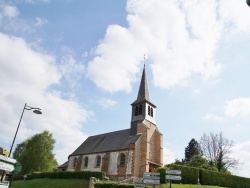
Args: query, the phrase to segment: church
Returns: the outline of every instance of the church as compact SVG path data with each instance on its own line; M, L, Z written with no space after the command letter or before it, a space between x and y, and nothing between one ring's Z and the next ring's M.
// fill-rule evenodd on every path
M66 163L59 167L68 171L77 171L81 170L96 171L102 171L106 173L106 176L113 180L119 181L130 178L136 179L142 177L143 172L154 172L159 167L163 166L163 149L162 142L163 136L157 127L155 116L156 107L150 100L149 91L145 68L145 64L144 66L139 89L137 99L131 104L132 108L130 128L88 137L74 152L70 154Z

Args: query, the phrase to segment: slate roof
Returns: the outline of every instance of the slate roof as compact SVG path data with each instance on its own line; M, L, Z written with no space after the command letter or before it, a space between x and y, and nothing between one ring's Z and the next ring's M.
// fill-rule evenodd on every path
M149 90L148 86L146 73L145 68L145 64L144 67L142 75L139 89L138 93L137 98L132 104L132 105L137 103L146 101L150 103L152 106L157 107L152 103L151 103L149 94Z
M139 134L130 136L130 129L127 129L123 130L117 131L88 137L70 156L87 154L94 153L98 153L114 151L119 150L128 149L130 144L134 143L138 140L141 135Z
M67 161L60 166L57 168L67 168L68 164L68 161Z

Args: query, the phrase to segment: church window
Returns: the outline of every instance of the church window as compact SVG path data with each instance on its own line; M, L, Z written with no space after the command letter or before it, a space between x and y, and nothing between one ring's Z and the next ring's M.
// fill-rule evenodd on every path
M152 114L151 113L151 110L149 105L148 107L148 115Z
M121 153L119 157L119 164L120 166L124 166L125 164L125 154L123 153Z
M77 163L77 157L75 157L73 161L73 167L76 167Z
M84 160L84 168L87 168L88 166L88 157L85 157Z
M139 115L143 114L142 113L142 105L140 105L139 108Z
M99 154L96 158L96 167L100 167L101 162L101 158Z
M151 115L153 118L153 108L151 106Z
M138 110L139 112L138 107L137 105L135 108L135 116L139 115L138 114Z

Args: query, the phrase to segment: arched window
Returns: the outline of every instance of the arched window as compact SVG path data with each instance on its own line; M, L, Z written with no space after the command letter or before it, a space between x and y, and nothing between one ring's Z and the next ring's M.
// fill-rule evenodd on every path
M140 105L139 108L139 115L143 114L142 113L142 105Z
M73 161L73 167L76 167L77 163L77 157L75 157Z
M99 154L96 158L96 167L100 167L101 162L101 158Z
M153 118L153 108L151 106L151 115Z
M136 106L135 109L135 116L139 115L138 114L138 106Z
M84 168L87 168L88 166L88 159L87 155L84 159Z
M150 112L150 106L148 106L148 115L152 114Z
M124 166L125 164L125 157L126 157L124 153L121 153L119 157L119 164L120 166Z

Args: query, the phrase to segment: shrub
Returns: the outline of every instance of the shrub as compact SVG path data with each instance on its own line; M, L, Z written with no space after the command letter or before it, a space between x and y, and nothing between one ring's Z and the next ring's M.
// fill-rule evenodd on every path
M228 174L217 172L201 169L200 170L200 183L203 185L215 185L224 187L237 188L248 188L250 184L250 179L248 178L241 177L235 176Z
M97 182L99 183L95 183L95 188L114 188L118 187L119 188L134 188L134 185L132 184L128 184L113 182Z
M43 178L60 179L89 179L91 177L95 177L99 179L101 179L105 177L105 173L103 172L84 171L79 171L75 172L65 171L67 172L48 172L38 173L34 173L30 175L29 174L27 179L36 179ZM15 180L19 179L23 179L22 178L21 174L20 176L15 176Z

